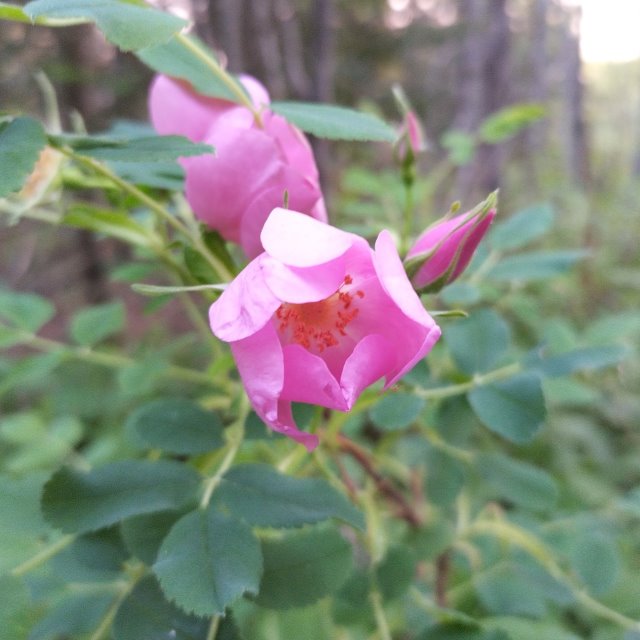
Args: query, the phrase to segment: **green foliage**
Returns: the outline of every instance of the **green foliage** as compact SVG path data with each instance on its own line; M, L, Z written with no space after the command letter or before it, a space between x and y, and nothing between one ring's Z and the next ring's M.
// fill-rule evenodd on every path
M129 516L179 508L194 499L200 481L197 473L185 465L170 461L148 462L144 461L124 460L109 464L88 472L77 471L70 468L63 468L54 474L45 486L42 501L44 515L51 524L66 532L85 532L94 530L116 523Z
M0 289L0 319L4 320L9 322L17 328L30 332L35 333L53 317L55 311L53 305L49 301L42 297L34 294L12 292L8 290Z
M489 116L480 124L478 133L481 140L491 144L502 142L514 136L528 126L534 123L544 117L546 113L546 108L540 104L530 104L522 103L509 106L502 109Z
M488 236L488 240L492 248L499 251L506 251L520 248L541 237L550 231L555 219L555 212L549 203L543 203L528 207L511 216L506 220L492 226Z
M109 41L126 51L139 49L166 42L186 25L185 21L175 16L151 9L146 6L121 0L36 0L25 5L23 10L33 20L46 20L46 24L55 25L55 20L78 19L95 22Z
M406 428L412 424L418 417L424 408L425 403L421 398L409 393L396 393L389 395L383 396L373 407L370 411L370 416L373 423L383 431L392 431Z
M277 539L263 541L264 573L256 602L262 606L279 610L308 605L329 594L334 593L342 586L350 572L352 565L352 552L349 544L337 530L329 528L303 530L305 531L288 533Z
M114 302L87 308L80 311L72 318L70 329L72 339L79 344L85 346L94 345L122 331L125 323L125 309L121 302Z
M189 82L196 91L202 95L237 102L239 97L223 82L212 73L210 66L219 64L212 52L205 47L197 38L191 35L186 37L190 46L184 46L184 41L173 38L167 42L139 50L136 55L148 66L157 72ZM242 91L241 84L237 87Z
M38 159L41 152L46 146L46 138L42 125L34 119L26 117L20 117L7 121L0 120L0 199L22 188Z
M227 606L245 593L257 594L262 568L262 559L259 542L252 533L250 527L242 522L221 514L214 508L195 510L186 515L175 524L161 546L153 568L167 597L187 612L202 615L222 614Z
M182 454L190 454L205 453L218 448L223 444L222 423L215 413L204 410L194 402L181 398L163 398L142 405L128 418L126 428L135 438L147 447L156 447L171 453Z
M334 516L358 528L364 529L364 519L361 513L350 504L345 497L322 479L296 478L280 474L267 465L252 464L236 466L225 475L215 495L215 502L223 509L251 524L263 527L289 528L316 523Z
M491 269L488 276L496 281L530 281L550 278L565 273L578 262L588 257L590 253L584 250L565 250L563 251L550 251L532 252L503 258L500 262Z
M512 442L523 443L530 441L536 434L544 422L546 415L545 402L539 377L532 374L521 374L505 381L476 388L469 393L469 401L476 414L485 426Z
M374 115L332 105L328 105L298 102L275 102L270 105L272 110L296 125L301 129L318 137L339 140L370 141L393 141L396 135L391 127Z

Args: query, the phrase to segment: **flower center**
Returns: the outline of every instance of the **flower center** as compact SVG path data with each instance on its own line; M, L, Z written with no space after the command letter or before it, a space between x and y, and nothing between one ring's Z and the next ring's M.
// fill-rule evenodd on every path
M346 328L358 314L359 310L356 303L358 298L363 298L365 294L360 289L354 292L344 291L345 286L352 284L353 280L351 276L347 274L342 285L334 294L321 301L301 304L284 303L276 310L276 316L278 323L278 329L282 332L290 332L293 341L308 349L314 348L322 353L326 348L338 345L340 336L346 336Z

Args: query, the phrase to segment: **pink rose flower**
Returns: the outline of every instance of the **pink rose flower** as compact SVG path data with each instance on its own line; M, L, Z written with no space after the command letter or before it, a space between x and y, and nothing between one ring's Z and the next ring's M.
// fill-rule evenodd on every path
M496 209L484 207L478 210L474 210L447 220L439 221L427 229L417 240L409 250L405 259L405 263L415 289L419 291L437 291L457 278L468 265L478 245L487 231L496 214Z
M219 339L229 342L240 374L253 408L267 425L312 449L317 445L317 437L298 430L291 413L291 402L309 403L348 412L366 387L384 376L388 388L426 355L440 336L440 329L423 307L406 275L392 238L388 231L380 232L373 251L363 238L322 223L294 211L277 208L269 215L260 238L266 251L253 260L226 289L210 309L210 328Z
M327 220L317 169L311 148L303 133L281 117L263 108L259 124L247 107L225 100L206 97L196 94L185 83L160 75L155 78L150 89L149 104L152 123L160 134L178 134L197 142L205 142L215 147L215 154L180 159L186 173L185 191L187 199L197 217L228 240L239 244L251 259L262 251L259 238L262 227L272 209L283 204L286 190L290 207L323 221ZM269 104L269 97L263 86L251 77L242 77L242 82L256 107L261 108Z

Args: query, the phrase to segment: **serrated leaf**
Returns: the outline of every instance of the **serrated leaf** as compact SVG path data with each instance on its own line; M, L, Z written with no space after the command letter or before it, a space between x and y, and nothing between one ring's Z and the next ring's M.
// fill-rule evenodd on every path
M42 125L36 120L26 117L19 117L9 121L0 121L0 198L4 197L13 192L20 190L33 170L41 152L45 147L47 142Z
M173 15L128 2L115 0L36 0L24 6L24 12L33 19L83 19L95 23L109 41L126 51L139 49L166 42L176 33L186 26L186 21Z
M102 161L136 163L162 163L174 161L181 157L195 156L214 152L213 146L207 144L194 142L182 136L174 135L158 135L127 138L71 135L58 135L50 137L57 145L71 147L75 153Z
M392 431L406 428L412 424L419 416L426 404L424 400L411 393L400 393L389 393L385 395L370 409L369 414L373 423L383 431Z
M458 320L450 325L444 333L444 339L452 354L454 359L460 370L469 375L489 370L500 361L509 347L510 339L509 327L500 315L490 309L480 309L467 318Z
M128 215L114 211L82 204L73 206L64 214L62 221L65 225L85 229L116 238L137 246L146 247L150 244L150 235L145 228L136 222Z
M505 220L493 225L488 235L489 244L496 250L503 251L515 249L525 245L535 240L549 232L555 220L555 214L550 204L544 203L527 207Z
M346 580L352 570L353 560L350 544L334 529L322 528L288 533L276 540L264 540L262 547L264 562L264 573L260 586L260 591L256 601L259 605L278 610L309 605L321 598L337 591Z
M222 614L227 606L245 593L257 594L262 568L262 558L258 541L247 524L224 515L210 507L206 510L197 510L186 515L175 524L161 546L156 563L153 568L167 597L189 613L206 616Z
M73 340L82 346L92 346L122 331L125 323L125 310L122 302L112 302L82 309L73 316L70 327L70 334Z
M343 140L372 141L387 141L392 142L396 137L394 130L382 120L371 114L356 111L348 108L331 105L300 102L275 102L270 105L271 110L280 115L299 128L320 138Z
M522 374L502 382L479 387L471 391L467 396L474 411L483 424L496 433L513 442L522 443L530 441L541 427L546 417L546 409L540 379L534 374Z
M566 250L564 251L545 251L525 253L504 258L488 272L487 277L497 281L531 281L550 278L565 273L573 267L577 262L586 258L591 254L585 250Z
M305 524L312 524L333 517L341 519L355 527L364 530L364 516L347 499L324 480L308 478L297 478L281 474L268 465L258 464L236 466L226 474L214 495L214 501L235 516L244 519L251 524L263 527L299 527Z
M148 576L138 583L132 592L123 602L119 608L113 624L113 640L161 640L165 639L180 640L203 640L206 636L209 625L209 620L187 614L166 600L163 593L154 577Z
M188 81L200 95L225 99L236 103L239 99L230 88L220 80L218 76L213 73L206 60L213 57L213 53L201 42L193 36L186 37L191 46L186 46L181 42L174 38L163 44L156 46L142 49L136 53L137 57L154 71L176 78ZM213 64L220 65L215 59Z
M52 304L46 299L38 295L30 293L23 293L0 289L0 318L9 322L17 328L33 333L35 333L47 322L53 317L55 310Z
M66 532L86 532L99 529L116 523L128 517L135 515L179 508L195 498L200 482L200 477L193 469L177 462L162 460L154 462L146 461L123 460L105 465L87 472L66 468L62 468L54 474L45 486L42 499L42 508L46 519L53 525Z
M164 162L137 162L111 161L109 164L112 170L120 177L126 181L138 185L143 185L160 189L175 191L182 191L184 187L185 173L183 167L176 163L168 161Z
M525 509L536 511L545 511L554 507L559 493L555 482L549 474L543 470L527 463L496 453L479 453L475 459L479 473L490 486L497 497L505 499Z
M193 401L181 398L166 398L153 401L138 408L127 420L126 429L149 447L156 447L172 453L181 454L191 454L206 453L224 445L223 426L217 414L205 410Z

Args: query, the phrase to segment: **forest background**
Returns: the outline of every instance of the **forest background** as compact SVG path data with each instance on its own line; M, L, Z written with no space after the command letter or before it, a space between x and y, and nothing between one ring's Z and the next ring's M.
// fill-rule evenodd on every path
M640 62L585 64L580 58L580 8L558 0L158 0L155 5L192 20L199 38L223 54L231 71L252 74L267 86L273 99L295 99L334 103L370 111L400 125L402 117L391 89L400 86L423 126L427 146L420 156L416 193L417 229L427 225L459 200L465 210L499 187L501 219L506 220L528 210L549 221L542 232L533 231L531 248L538 251L584 250L580 257L550 264L522 265L522 279L482 292L509 320L515 341L523 347L542 342L554 352L613 343L623 345L625 356L579 369L577 378L553 378L545 382L549 432L543 440L527 447L509 444L508 453L545 469L561 489L555 518L571 520L576 538L572 568L609 607L637 620L640 616L640 410L639 317L640 261ZM21 110L46 120L52 112L35 71L42 70L54 87L64 130L106 131L120 120L147 121L147 90L152 74L135 56L118 51L90 24L56 30L0 21L0 111ZM111 240L98 240L91 231L62 228L56 231L27 216L17 225L0 225L0 282L8 289L38 293L54 301L58 315L41 332L46 339L64 339L70 319L81 308L125 299L128 313L126 345L147 344L186 329L180 307L172 301L151 301L134 294L122 265L132 256L129 249ZM332 222L357 231L402 224L402 191L389 146L313 140ZM0 400L7 408L6 416L24 405L24 398L55 397L56 410L91 420L104 409L96 399L74 393L74 383L88 372L66 367L50 389L37 380L19 379L20 397L15 401L14 364L25 353L19 349L0 360ZM32 446L0 412L0 437L3 463L10 474L55 469L70 451ZM530 636L637 640L639 633L593 618L591 614L557 616L550 631L532 625ZM497 615L547 620L545 607L512 599L485 581L470 609ZM529 477L521 495L494 495L505 508L531 498ZM474 308L474 290L461 288L447 300ZM513 623L510 637L527 639L527 630ZM445 503L457 492L445 481ZM599 535L578 539L594 527Z

